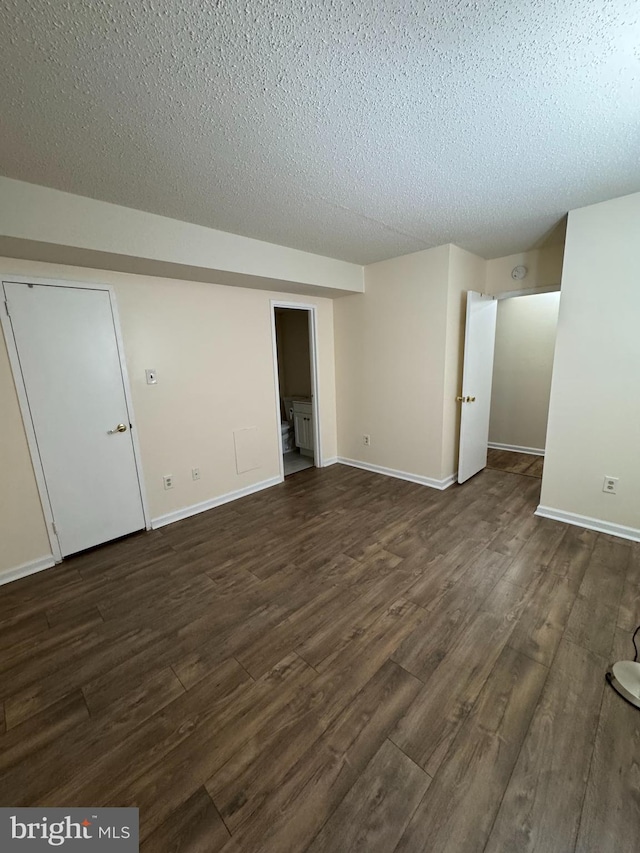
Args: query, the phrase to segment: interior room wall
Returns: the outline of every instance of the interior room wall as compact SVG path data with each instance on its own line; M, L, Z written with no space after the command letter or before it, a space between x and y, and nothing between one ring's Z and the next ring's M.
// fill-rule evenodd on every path
M484 292L497 295L503 293L539 287L557 286L561 283L564 252L564 228L559 232L554 233L552 241L547 245L528 251L486 261L486 267ZM516 266L525 266L527 270L526 278L520 280L514 280L511 275L512 271Z
M552 385L540 511L551 515L566 514L573 520L593 519L617 532L640 538L640 397L637 389L640 366L640 337L637 324L640 313L637 250L640 227L640 192L574 211L569 214ZM620 477L616 495L603 493L603 481L605 476Z
M339 457L439 481L441 477L447 303L450 246L443 246L366 266L365 271L365 294L343 297L335 301L336 373L336 394L338 406L338 445ZM364 434L370 435L371 446L364 446Z
M279 421L273 370L270 300L291 298L284 294L7 259L0 259L0 273L114 285L141 449L144 480L152 519L274 479L279 475ZM50 550L3 339L0 351L0 387L3 421L0 449L5 475L0 481L0 572L47 555ZM332 299L307 296L304 301L317 306L321 435L324 458L336 456L336 406ZM233 430L257 426L259 468L242 474L236 472ZM150 387L145 380L145 368L156 368L159 384ZM175 488L164 491L162 478L166 474L173 474ZM196 465L201 469L201 480L193 482L190 469Z
M295 309L282 309L276 308L276 322L280 392L282 398L292 396L311 397L311 370L309 340L309 317L307 311Z
M504 299L498 302L489 438L489 442L507 445L524 451L533 450L544 452L560 295L559 291Z
M0 572L30 563L50 553L50 547L26 438L5 343L4 337L0 332L0 410L2 414L0 430L0 463L3 475L0 481Z

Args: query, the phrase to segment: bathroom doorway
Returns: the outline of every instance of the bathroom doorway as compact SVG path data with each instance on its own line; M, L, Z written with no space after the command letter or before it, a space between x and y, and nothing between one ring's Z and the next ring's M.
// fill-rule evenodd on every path
M317 386L316 327L315 306L281 302L272 302L272 322L275 377L282 478L287 477L314 466L320 467L319 434L319 423L316 392Z

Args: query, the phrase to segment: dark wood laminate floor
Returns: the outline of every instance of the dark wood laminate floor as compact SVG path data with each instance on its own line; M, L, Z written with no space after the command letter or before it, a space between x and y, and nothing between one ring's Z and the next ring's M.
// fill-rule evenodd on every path
M606 687L603 673L612 657L628 656L630 631L640 620L640 546L533 516L540 483L531 477L491 469L444 493L338 465L299 473L281 486L153 532L112 544L0 589L0 805L138 805L145 853L331 851L403 852L636 851L640 825L640 714Z
M544 457L532 454L488 448L487 467L512 473L517 473L542 479L544 461Z

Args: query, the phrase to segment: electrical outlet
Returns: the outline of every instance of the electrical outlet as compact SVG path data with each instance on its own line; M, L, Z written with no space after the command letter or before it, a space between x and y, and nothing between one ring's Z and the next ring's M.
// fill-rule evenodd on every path
M369 434L364 434L363 437L363 444L366 446L370 446L371 442L371 439Z
M617 494L617 489L619 478L615 477L605 476L603 484L603 492L609 494Z
M167 490L173 488L173 479L172 475L166 475L163 477L164 489Z
M192 478L195 482L196 481L200 479L200 470L198 467L194 467L193 469L192 467Z

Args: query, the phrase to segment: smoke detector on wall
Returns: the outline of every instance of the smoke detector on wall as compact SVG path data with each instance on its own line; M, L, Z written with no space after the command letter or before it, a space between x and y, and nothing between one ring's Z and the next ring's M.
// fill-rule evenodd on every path
M512 279L517 280L521 280L525 278L528 272L527 266L520 265L514 267L511 272Z

